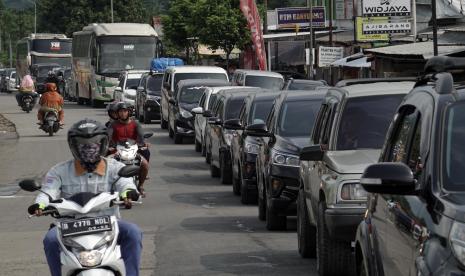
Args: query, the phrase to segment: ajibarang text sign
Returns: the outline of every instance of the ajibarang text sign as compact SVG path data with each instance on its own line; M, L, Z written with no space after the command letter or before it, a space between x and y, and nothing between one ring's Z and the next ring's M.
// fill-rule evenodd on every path
M411 0L362 0L362 12L363 16L411 16Z

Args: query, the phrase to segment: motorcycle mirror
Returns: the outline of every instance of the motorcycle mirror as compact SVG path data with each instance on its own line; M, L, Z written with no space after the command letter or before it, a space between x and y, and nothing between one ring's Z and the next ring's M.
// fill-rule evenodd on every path
M143 137L145 138L149 138L154 135L153 134L152 132L151 132L147 133L144 133Z
M19 184L20 188L26 191L33 192L41 189L41 185L36 183L37 182L33 179L25 179L19 182Z
M132 177L138 175L140 170L140 167L135 165L128 165L123 167L118 171L118 175L121 177Z

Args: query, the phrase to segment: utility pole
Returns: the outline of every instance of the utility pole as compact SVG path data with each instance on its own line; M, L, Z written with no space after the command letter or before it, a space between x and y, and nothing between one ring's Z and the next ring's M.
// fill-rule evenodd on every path
M38 33L37 32L37 9L36 4L37 0L34 0L34 34Z
M307 0L307 7L309 7L310 14L309 21L309 38L308 43L309 55L309 59L307 67L307 75L309 79L313 79L313 5L312 0Z
M329 43L332 48L333 44L333 4L333 0L329 0L329 8L328 6L329 12Z
M114 23L113 8L113 0L110 0L111 8L111 23Z
M8 67L12 68L13 67L12 56L12 47L11 40L11 36L10 34L8 35L9 39L9 64L10 66Z
M436 4L436 0L432 0L432 18L433 36L433 52L434 56L437 56L438 54L438 50L437 31L438 27L437 23Z

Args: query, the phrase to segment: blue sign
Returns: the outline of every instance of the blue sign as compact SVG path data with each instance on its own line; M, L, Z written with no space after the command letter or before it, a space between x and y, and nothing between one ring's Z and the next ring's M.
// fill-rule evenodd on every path
M277 19L277 24L278 28L293 28L297 25L301 27L308 27L310 20L310 8L307 8L280 8L276 9ZM325 7L321 6L312 7L313 12L312 27L326 27L325 11Z

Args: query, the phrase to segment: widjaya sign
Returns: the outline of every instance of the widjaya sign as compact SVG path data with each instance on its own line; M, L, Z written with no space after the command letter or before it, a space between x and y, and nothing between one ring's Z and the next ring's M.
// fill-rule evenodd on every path
M362 15L365 16L411 16L411 0L362 0Z
M249 28L251 32L252 40L259 63L259 70L266 70L267 66L266 65L266 56L263 37L263 34L261 26L261 22L258 10L256 5L255 0L240 0L240 8L247 20Z

